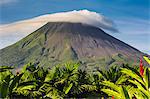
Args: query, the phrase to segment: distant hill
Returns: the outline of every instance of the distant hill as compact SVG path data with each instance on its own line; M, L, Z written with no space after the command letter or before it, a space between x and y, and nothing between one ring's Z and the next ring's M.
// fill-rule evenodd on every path
M29 35L16 43L0 50L0 67L1 65L16 66L21 66L30 62L32 62L41 66L50 67L56 64L69 61L71 60L75 61L79 61L83 64L85 64L82 68L88 69L103 68L107 68L112 65L117 64L121 64L124 62L132 63L135 62L138 57L143 54L143 53L129 45L113 37L106 33L102 30L96 27L84 24L79 23L59 22L50 22L45 25L39 29Z

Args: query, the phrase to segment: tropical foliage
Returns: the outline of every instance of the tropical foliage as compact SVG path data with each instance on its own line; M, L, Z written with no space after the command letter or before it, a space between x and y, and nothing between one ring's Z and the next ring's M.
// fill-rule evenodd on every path
M71 63L61 64L63 65L58 65L50 69L46 69L41 67L35 66L32 64L28 64L19 69L16 69L12 67L5 66L1 66L0 69L0 97L3 98L25 98L29 99L36 98L50 98L54 99L65 98L91 98L89 97L109 98L111 97L115 99L149 99L150 97L150 68L146 67L145 67L141 64L143 70L143 74L140 73L140 68L122 64L122 67L114 66L110 67L109 70L98 70L93 72L89 72L84 70L79 69L80 63L69 62Z

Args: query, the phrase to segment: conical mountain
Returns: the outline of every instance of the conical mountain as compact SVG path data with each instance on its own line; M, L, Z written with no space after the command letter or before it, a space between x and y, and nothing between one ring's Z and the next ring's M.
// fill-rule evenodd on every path
M92 68L96 68L95 66L99 67L108 66L115 64L119 64L122 62L133 61L135 57L139 56L144 53L142 53L138 50L119 40L113 37L106 33L102 30L96 27L80 23L58 22L50 22L45 25L39 29L29 35L16 43L12 45L0 50L0 65L6 65L11 66L13 65L17 66L21 66L30 62L35 63L41 66L51 66L55 64L66 62L72 60L76 61L80 61L83 63L85 63L88 69L92 67Z

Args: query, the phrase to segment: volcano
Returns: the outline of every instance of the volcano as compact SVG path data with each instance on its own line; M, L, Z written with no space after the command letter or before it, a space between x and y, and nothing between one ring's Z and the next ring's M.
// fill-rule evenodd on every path
M116 64L120 64L124 62L129 62L134 61L135 57L138 57L143 54L143 53L129 45L117 39L106 33L101 29L100 28L85 24L80 23L62 22L49 22L34 32L30 34L16 43L0 50L0 65L17 66L22 66L27 63L31 62L40 66L49 67L50 67L57 64L66 62L71 60L74 61L79 61L83 64L85 64L85 68L89 69L94 68L101 68L110 66Z

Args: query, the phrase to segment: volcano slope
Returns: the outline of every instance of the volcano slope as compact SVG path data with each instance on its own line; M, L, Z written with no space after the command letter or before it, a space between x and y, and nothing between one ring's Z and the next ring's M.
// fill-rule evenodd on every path
M135 61L134 59L138 57L143 54L143 53L127 44L113 37L106 33L102 30L96 27L80 23L58 22L49 22L42 27L16 43L0 50L0 66L4 65L13 66L21 66L30 62L37 64L40 66L49 67L53 66L57 64L66 62L71 60L75 61L79 61L83 64L81 68L89 69L103 68L107 68L112 65L117 64L121 64L125 62L131 63Z

